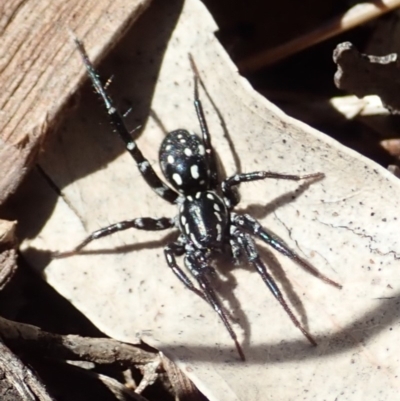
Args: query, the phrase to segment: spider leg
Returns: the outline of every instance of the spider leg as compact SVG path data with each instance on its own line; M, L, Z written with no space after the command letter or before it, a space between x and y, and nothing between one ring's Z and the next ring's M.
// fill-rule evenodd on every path
M303 327L290 308L287 303L273 278L268 272L258 253L254 242L249 234L236 230L233 234L237 239L238 243L240 244L248 260L255 268L262 278L264 282L281 305L292 321L294 325L298 328L313 346L317 346L317 343L308 331Z
M198 84L199 86L200 76L198 70L191 54L189 54L189 58L190 62L194 75L194 104L197 116L200 126L208 165L210 169L210 188L215 188L218 182L218 172L215 155L212 146L211 142L211 138L208 127L203 108L199 95Z
M279 179L283 179L297 181L308 179L318 179L324 177L324 173L315 173L303 175L292 175L282 174L266 171L257 171L249 173L236 174L224 180L221 184L221 189L224 196L228 200L228 204L232 207L236 206L239 201L239 199L233 190L233 187L241 183L265 179L268 178Z
M237 239L233 236L231 236L229 240L229 244L230 250L233 260L234 265L238 265L240 264L241 252L242 251L241 247L238 243ZM234 229L236 228L234 226L230 226Z
M271 246L282 254L288 257L309 272L327 283L340 289L343 286L330 279L321 273L307 261L303 259L279 240L264 229L259 222L249 215L248 214L240 215L233 214L233 223L237 226L247 231L256 236L264 242Z
M206 276L206 271L210 268L205 263L205 258L203 258L199 255L195 256L194 253L188 253L185 258L185 264L188 269L196 279L205 297L208 302L219 316L232 339L233 340L238 353L242 361L246 361L243 350L238 341L237 337L217 296L210 282Z
M142 176L147 183L157 194L170 203L174 203L178 197L178 194L167 186L157 175L147 159L145 158L135 142L125 124L122 116L114 105L113 101L107 92L105 87L101 82L98 73L89 59L82 42L75 38L75 42L85 66L89 77L96 92L99 94L103 101L111 122L116 131L122 139L125 144L126 149L134 159Z
M156 231L168 229L175 226L174 219L165 217L156 219L152 218L137 218L129 220L122 221L100 229L95 231L86 238L71 251L55 253L53 257L59 258L73 255L79 252L83 248L91 242L98 239L115 233L116 232L123 231L132 228L145 230L150 231Z
M177 242L168 244L164 249L164 252L167 263L173 272L182 283L190 290L202 298L203 300L208 301L205 295L193 285L192 281L189 278L178 265L176 262L175 256L182 256L185 252L185 246Z

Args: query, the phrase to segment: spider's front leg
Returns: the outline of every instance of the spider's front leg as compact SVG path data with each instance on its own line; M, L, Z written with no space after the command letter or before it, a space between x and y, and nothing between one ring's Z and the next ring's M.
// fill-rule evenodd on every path
M174 227L175 225L174 219L170 218L160 218L156 219L147 217L145 218L137 218L129 220L122 221L100 229L95 231L86 238L73 249L74 250L63 252L58 252L53 254L53 257L58 258L65 257L73 255L77 253L87 245L91 242L100 238L111 235L117 232L126 230L132 228L144 230L149 231L156 231L168 229Z
M178 199L178 194L166 185L158 176L148 161L144 156L135 142L132 137L124 122L123 117L116 107L115 107L112 99L107 92L105 87L101 82L98 73L91 62L82 43L75 37L75 42L93 86L102 99L110 119L112 125L125 144L126 149L135 161L142 176L149 186L161 197L170 203L174 203Z
M197 67L191 54L189 54L189 58L190 62L194 75L194 104L202 135L202 139L205 147L205 155L210 171L210 188L214 189L218 183L218 170L215 156L213 148L211 142L211 138L203 108L202 103L199 96L199 88L200 76Z
M249 173L236 174L224 180L221 185L221 189L227 204L232 208L238 204L239 198L233 190L233 187L245 182L248 182L266 179L267 178L278 179L282 179L296 181L311 179L317 180L322 178L325 176L324 173L315 173L303 175L294 175L282 174L273 172L265 171L257 171Z

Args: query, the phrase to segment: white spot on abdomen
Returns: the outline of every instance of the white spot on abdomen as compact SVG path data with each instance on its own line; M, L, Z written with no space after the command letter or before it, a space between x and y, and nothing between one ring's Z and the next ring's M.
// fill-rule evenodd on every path
M178 186L182 185L182 180L181 176L177 173L174 173L172 176L172 178L176 183Z
M217 233L217 240L219 241L221 240L222 228L220 224L218 224L216 225Z
M191 174L194 179L198 179L200 175L199 174L198 166L196 165L192 165L190 168Z
M214 214L220 222L221 221L222 221L221 215L217 212L214 212Z
M192 153L191 149L187 148L185 148L184 151L185 155L190 156L192 155Z
M173 164L174 162L175 161L173 156L172 155L168 155L167 159L168 163Z

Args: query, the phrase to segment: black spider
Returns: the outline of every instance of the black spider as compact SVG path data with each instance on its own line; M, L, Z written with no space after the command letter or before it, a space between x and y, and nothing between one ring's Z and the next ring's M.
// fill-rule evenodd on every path
M258 272L269 289L282 306L293 322L302 332L312 345L316 345L315 341L294 315L272 277L268 272L259 255L252 236L256 237L291 259L313 274L331 285L341 288L341 286L323 275L268 232L253 218L247 214L235 214L232 209L240 202L235 187L241 183L269 178L293 180L316 179L324 177L322 173L303 175L289 175L263 171L234 175L220 182L214 153L201 102L198 93L199 74L191 57L190 59L194 75L194 104L201 130L202 138L183 129L176 130L167 134L160 147L159 158L163 174L172 188L166 185L157 175L132 138L112 100L101 83L97 72L90 61L82 43L76 39L77 46L95 90L102 98L114 129L121 137L147 183L157 194L170 203L177 204L179 211L175 218L137 218L120 222L101 229L94 232L70 252L59 254L61 256L75 254L93 240L130 228L153 230L178 229L180 234L176 241L167 245L164 250L167 264L186 287L208 302L219 315L234 342L241 359L245 359L244 354L225 312L208 278L211 259L216 252L230 252L236 263L243 256ZM198 283L200 289L196 288L186 274L176 263L176 256L184 256L184 264Z

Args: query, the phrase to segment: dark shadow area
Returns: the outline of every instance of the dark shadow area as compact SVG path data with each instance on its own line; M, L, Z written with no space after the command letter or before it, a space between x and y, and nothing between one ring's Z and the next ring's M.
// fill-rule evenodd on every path
M282 265L271 251L264 246L258 246L258 250L261 257L265 264L267 269L271 274L276 282L281 286L284 298L288 300L288 304L300 317L300 322L308 331L309 329L307 315L300 296L295 291ZM266 296L270 297L274 296L270 292L266 286L265 290ZM268 312L264 310L265 316L266 320ZM288 317L288 324L292 324L291 320Z
M293 202L310 188L310 186L324 178L319 178L317 179L313 179L307 180L298 186L295 190L287 192L279 196L272 201L265 205L259 204L252 204L247 206L246 208L240 209L240 203L238 210L236 210L238 214L250 214L253 218L261 220L281 207L285 205L289 204ZM268 180L265 180L267 185Z
M122 377L112 377L116 375L117 369L110 367L93 367L88 369L88 365L76 366L63 362L50 359L43 359L38 356L28 355L23 355L24 362L32 366L40 377L46 384L47 391L58 401L99 401L134 400L138 399L133 395L129 395L132 391L124 387ZM155 385L145 390L143 396L149 399L161 399L167 401L173 401L175 397L163 388L162 383L156 383ZM107 385L101 381L107 381ZM101 378L99 375L106 374ZM113 392L109 387L113 387Z
M66 299L57 292L38 275L34 273L32 268L26 263L23 257L19 257L19 267L15 275L9 284L0 293L0 315L5 318L12 320L37 326L46 331L61 334L78 334L83 336L96 337L107 337L99 330L79 311Z
M234 295L234 289L242 284L238 282L232 273L233 270L240 267L234 265L230 255L225 254L216 255L211 267L215 268L216 273L211 276L210 280L216 292L218 297L227 302L229 308L223 308L229 317L230 321L237 324L243 332L244 339L243 344L249 344L251 341L251 327L248 319L242 308L238 298ZM223 326L221 321L221 330L226 330Z

